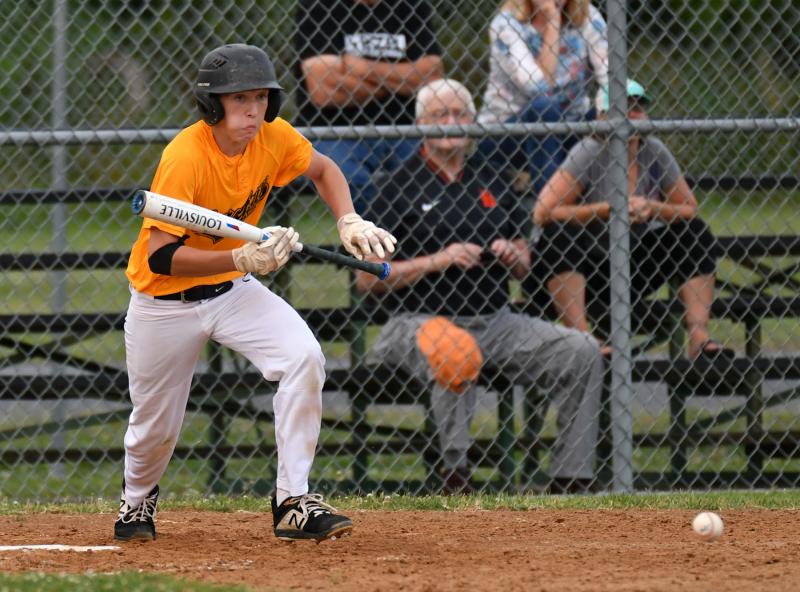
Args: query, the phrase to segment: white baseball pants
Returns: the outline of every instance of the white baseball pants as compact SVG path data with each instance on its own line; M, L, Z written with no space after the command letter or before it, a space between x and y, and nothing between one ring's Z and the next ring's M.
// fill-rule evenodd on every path
M249 275L236 280L231 290L217 298L190 303L157 299L133 290L125 322L125 339L130 395L133 407L124 441L126 497L130 505L137 506L160 480L174 451L184 416L193 374L202 349L209 339L242 354L254 364L267 380L280 382L273 402L278 458L277 487L288 491L291 497L308 493L308 478L315 453L321 425L321 392L324 380L324 358L319 344L305 322L289 304Z

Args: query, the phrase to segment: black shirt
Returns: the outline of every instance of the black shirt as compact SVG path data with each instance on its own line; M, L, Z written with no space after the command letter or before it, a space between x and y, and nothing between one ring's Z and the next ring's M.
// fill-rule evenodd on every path
M450 184L433 171L417 152L391 174L381 174L376 179L378 193L365 216L398 237L397 251L393 259L397 261L435 253L456 242L472 242L487 249L495 238L511 239L525 238L530 214L502 183L497 183L494 176L480 166L478 157L468 162L461 179ZM411 286L393 290L384 296L384 302L393 309L447 315L491 314L509 303L510 270L488 254L483 264L467 270L453 265L443 272L428 274Z
M411 124L414 119L414 97L391 94L364 104L342 108L336 107L321 109L310 102L304 85L300 62L310 57L325 54L342 55L345 51L361 57L395 62L414 61L426 55L442 55L434 34L432 19L433 12L428 0L381 0L373 6L348 0L299 0L296 15L295 49L299 58L295 69L298 80L297 101L299 109L298 122L303 125L332 126L358 125Z

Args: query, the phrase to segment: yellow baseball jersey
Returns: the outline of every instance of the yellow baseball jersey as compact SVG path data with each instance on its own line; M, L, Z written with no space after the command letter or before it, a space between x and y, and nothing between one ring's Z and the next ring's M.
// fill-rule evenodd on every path
M263 122L257 135L247 146L243 154L230 157L221 152L214 139L210 126L202 120L181 131L165 148L151 186L153 192L193 203L257 226L272 187L285 185L307 170L311 162L312 148L311 143L283 119L277 118L270 123ZM185 229L178 226L146 218L131 252L126 274L134 289L155 296L178 292L197 285L216 284L244 275L237 271L200 277L186 277L155 274L149 269L147 247L151 228L156 228L179 237L187 236L185 246L209 250L228 250L242 246L243 240L217 237Z

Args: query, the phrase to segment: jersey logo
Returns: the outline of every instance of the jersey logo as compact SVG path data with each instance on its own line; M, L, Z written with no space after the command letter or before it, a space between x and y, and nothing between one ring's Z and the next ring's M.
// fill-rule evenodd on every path
M406 55L407 42L405 34L391 34L390 33L357 33L345 36L344 44L346 52L362 57L374 59L405 59Z
M224 214L230 217L243 221L253 212L258 205L265 197L271 189L269 177L268 175L255 189L251 191L242 206L236 209L230 209ZM213 245L224 239L223 238L204 233L196 233L200 236L210 239ZM226 225L238 231L238 226L231 224Z
M480 199L482 204L484 208L494 208L497 204L496 199L489 189L483 188L480 194Z
M421 207L421 208L424 214L430 211L440 203L440 199L438 199L428 203L423 203Z
M226 212L226 215L241 220L245 220L250 213L252 213L260 201L265 198L265 197L270 190L270 181L268 175L255 189L251 191L247 198L242 206L236 209L231 209Z

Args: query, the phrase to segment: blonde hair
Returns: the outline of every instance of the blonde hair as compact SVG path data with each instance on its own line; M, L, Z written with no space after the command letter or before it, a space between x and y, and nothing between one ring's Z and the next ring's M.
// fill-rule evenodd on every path
M434 98L447 96L449 94L454 95L461 99L471 114L475 116L477 112L474 101L470 92L463 84L454 79L446 78L431 81L419 89L417 93L415 105L415 115L417 119L424 117L427 107Z
M583 26L589 17L589 12L590 0L566 0L563 10L572 26L577 27ZM500 10L506 10L513 13L520 22L528 21L531 19L535 11L533 0L507 0L500 5Z

